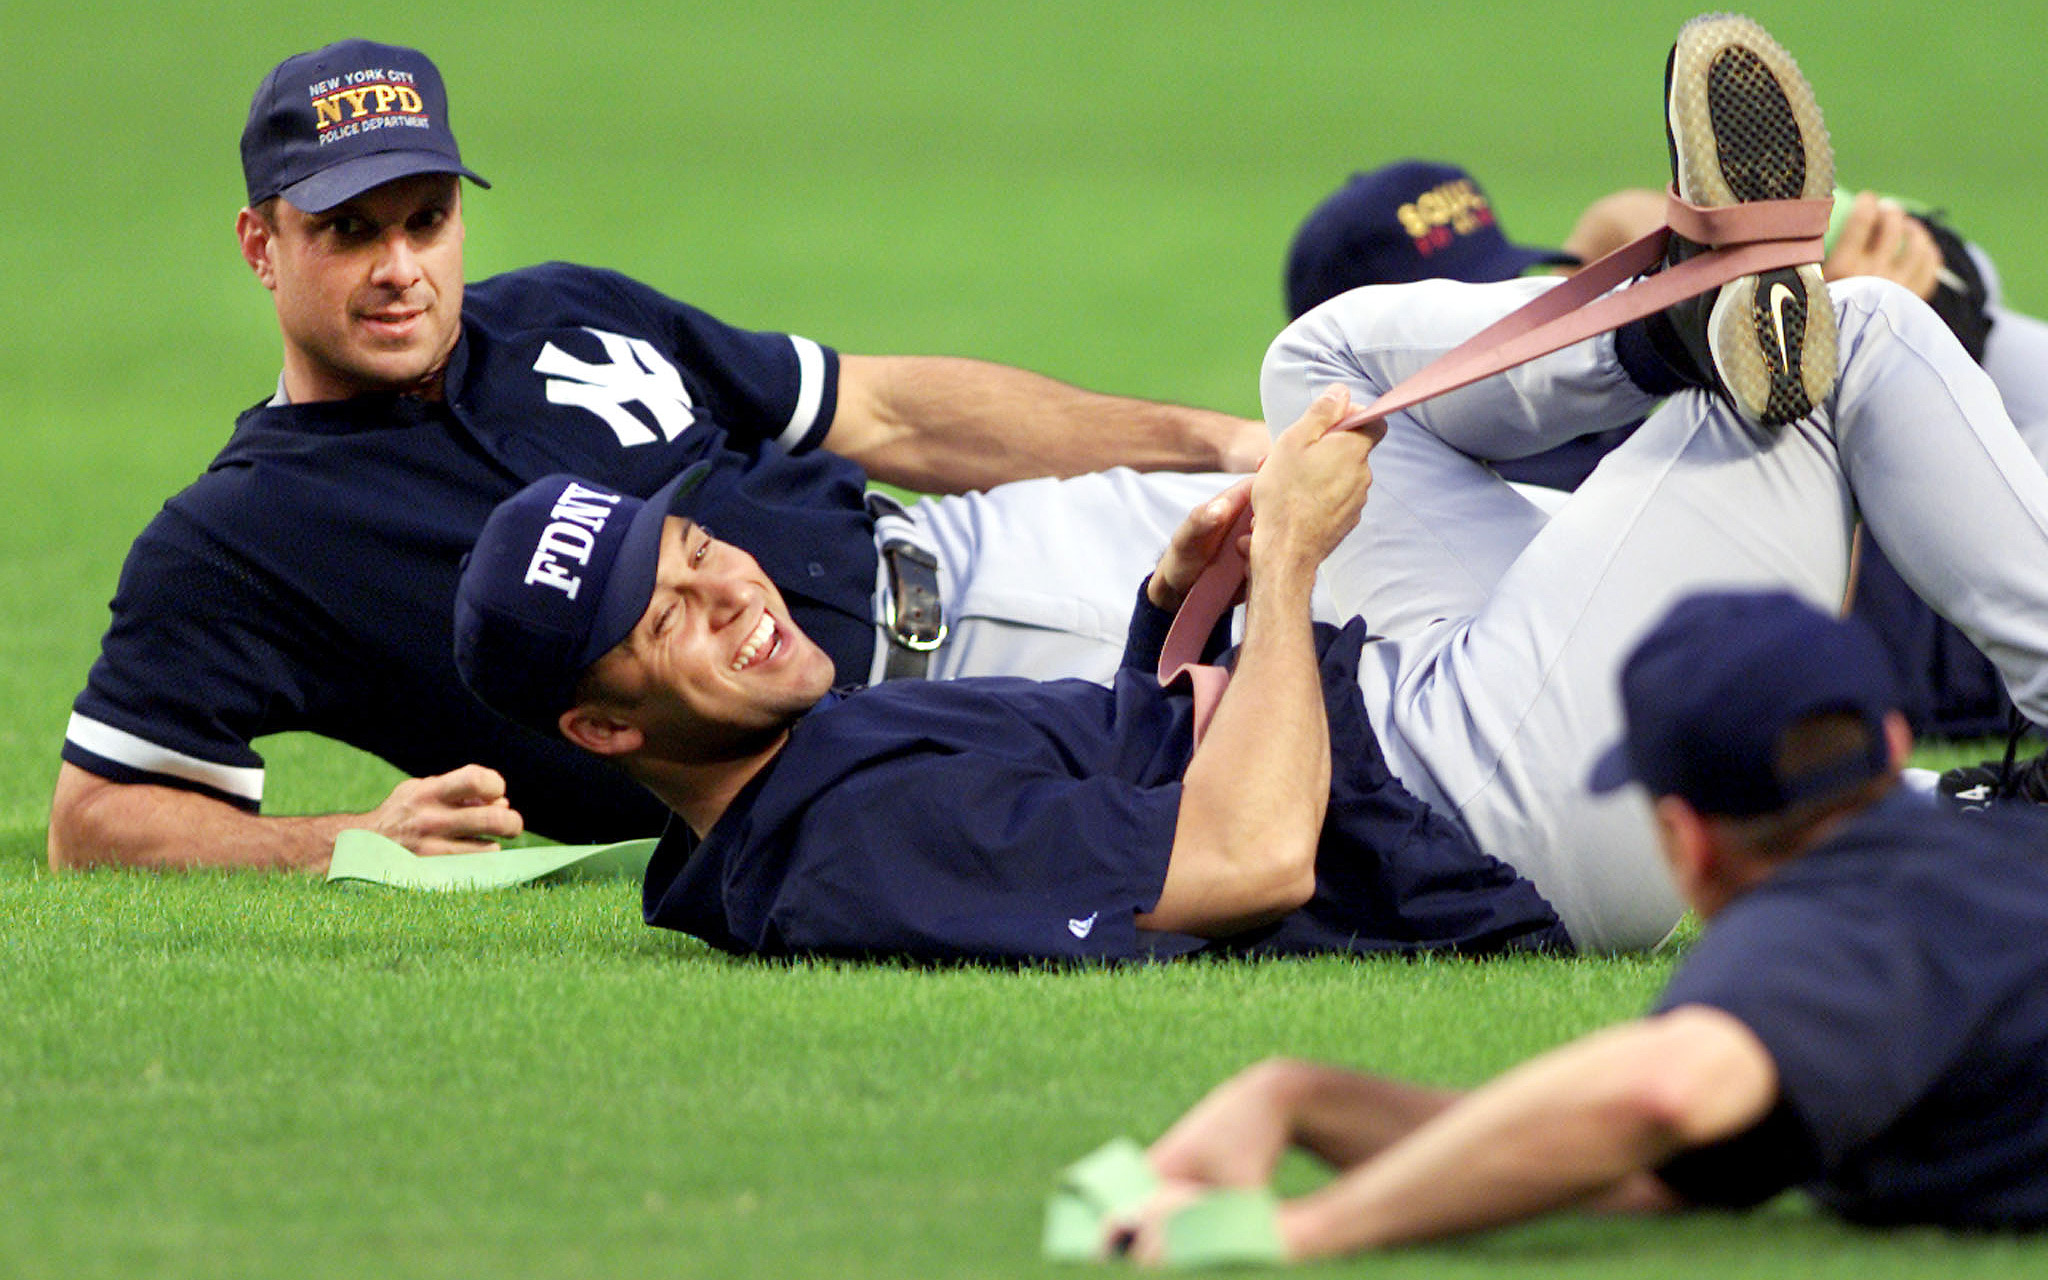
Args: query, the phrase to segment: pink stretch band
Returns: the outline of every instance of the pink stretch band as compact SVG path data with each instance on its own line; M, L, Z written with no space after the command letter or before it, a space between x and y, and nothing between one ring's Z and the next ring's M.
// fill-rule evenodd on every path
M1667 192L1667 225L1607 255L1449 351L1332 428L1353 429L1639 319L1746 275L1821 262L1832 201L1827 199L1750 202L1710 209L1688 204ZM1195 661L1216 624L1236 602L1246 580L1247 564L1237 545L1250 532L1251 514L1248 507L1224 541L1223 548L1190 589L1163 644L1158 671L1162 686L1187 674L1195 696L1194 732L1198 743L1229 679L1226 670ZM1705 252L1650 275L1641 275L1661 262L1673 232L1708 247ZM1615 289L1625 280L1643 276L1627 288Z

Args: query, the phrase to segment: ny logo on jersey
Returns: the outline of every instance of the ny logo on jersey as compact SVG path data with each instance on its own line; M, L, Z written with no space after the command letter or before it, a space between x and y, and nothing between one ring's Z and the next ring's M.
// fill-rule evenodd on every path
M638 401L652 416L663 441L672 441L693 423L692 399L676 368L647 341L594 329L585 330L601 341L610 364L591 364L568 354L552 343L544 344L533 370L547 378L545 390L548 402L586 408L601 418L625 447L656 442L657 434L625 406Z

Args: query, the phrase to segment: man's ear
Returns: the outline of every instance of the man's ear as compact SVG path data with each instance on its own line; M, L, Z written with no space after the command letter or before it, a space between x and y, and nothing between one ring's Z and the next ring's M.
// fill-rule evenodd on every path
M1892 711L1885 714L1884 723L1893 770L1902 769L1908 763L1914 744L1913 734L1907 721L1902 712Z
M245 207L237 215L236 232L243 258L266 289L275 290L276 280L271 254L276 228L253 208Z
M1654 811L1666 860L1679 893L1690 904L1698 908L1702 889L1712 882L1718 868L1718 858L1706 820L1681 797L1668 795L1656 798Z
M563 735L574 744L591 753L608 757L622 756L637 751L643 743L644 736L638 727L591 704L581 704L561 714L558 725Z

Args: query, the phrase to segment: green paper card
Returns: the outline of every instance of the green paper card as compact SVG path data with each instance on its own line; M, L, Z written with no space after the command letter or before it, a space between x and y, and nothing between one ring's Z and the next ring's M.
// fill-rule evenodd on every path
M1099 1260L1106 1221L1142 1203L1159 1185L1140 1144L1120 1136L1063 1170L1057 1187L1048 1202L1042 1246L1043 1256L1052 1261L1082 1262Z
M1165 1229L1165 1259L1171 1266L1192 1268L1235 1266L1277 1265L1285 1261L1277 1224L1277 1203L1271 1191L1263 1189L1216 1191L1181 1208L1167 1219Z
M347 830L337 836L326 880L334 882L374 883L399 888L435 890L484 890L536 883L594 879L628 879L641 877L657 841L653 838L601 845L543 845L423 858L387 838L365 830Z

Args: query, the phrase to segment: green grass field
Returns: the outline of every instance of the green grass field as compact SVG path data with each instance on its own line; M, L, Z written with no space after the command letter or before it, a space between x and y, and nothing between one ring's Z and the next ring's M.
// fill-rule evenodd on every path
M1656 0L1625 4L1169 3L652 5L461 4L343 12L225 3L64 5L22 0L0 12L7 180L0 182L0 355L9 496L0 598L0 1276L990 1277L1037 1274L1037 1216L1054 1169L1117 1132L1149 1137L1221 1074L1268 1053L1309 1054L1442 1081L1473 1081L1559 1039L1641 1008L1669 961L1212 965L1062 975L738 964L639 925L630 884L429 898L263 878L52 877L42 866L46 805L68 706L92 660L124 547L162 500L205 466L237 410L267 394L277 374L274 321L229 235L241 188L234 145L254 82L283 55L352 33L424 46L449 74L466 159L497 185L468 199L472 275L557 256L621 268L740 324L799 331L849 351L978 354L1102 388L1255 412L1257 362L1280 320L1279 259L1296 220L1350 170L1413 153L1469 163L1518 240L1555 241L1594 194L1664 180L1657 82L1669 36L1691 9ZM2038 252L2041 3L1953 11L1886 1L1754 11L1799 55L1828 112L1845 181L1930 198L1997 256L2011 301L2048 309L2048 264ZM1571 1221L1329 1271L1396 1276L1890 1276L2048 1274L2048 1249L2024 1242L1849 1233L1790 1201L1759 1217L1652 1225ZM385 766L323 742L265 742L276 812L367 807L393 782Z

